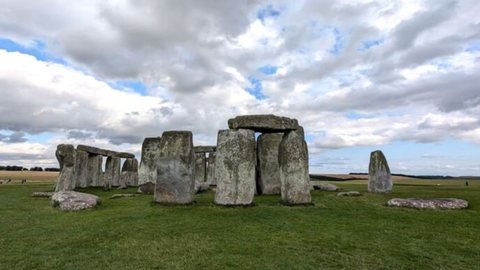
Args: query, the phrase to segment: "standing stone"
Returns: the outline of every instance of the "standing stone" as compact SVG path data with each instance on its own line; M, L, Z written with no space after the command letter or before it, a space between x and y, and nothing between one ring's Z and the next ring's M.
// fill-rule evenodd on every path
M216 185L215 176L215 154L216 156L215 152L210 152L207 159L207 183L210 185Z
M281 191L282 201L287 204L307 204L311 203L308 161L308 150L307 145L300 131L293 130L284 135L279 148L279 163L280 169Z
M371 192L380 193L391 192L393 185L390 170L386 158L380 150L378 150L371 153L370 158L369 168L369 172L368 191Z
M77 150L76 153L75 169L76 179L76 187L84 188L88 187L88 159L89 155L86 151Z
M104 175L104 189L109 189L113 186L119 187L120 183L120 158L109 156L106 161L106 165Z
M195 181L198 182L206 182L206 156L204 152L202 153L195 153Z
M137 186L138 184L138 163L137 159L133 158L127 158L123 164L120 179L120 188L126 188L129 186Z
M240 129L238 130L220 130L218 133L216 157L215 158L215 177L217 184L217 188L215 196L215 203L221 205L250 205L253 201L255 190L255 168L256 164L255 141L255 135L253 130Z
M257 177L257 190L258 194L281 194L280 168L279 165L279 147L283 137L283 133L267 133L259 136L257 140L257 157L258 161L257 168L258 172Z
M103 176L102 171L103 157L95 154L90 154L88 158L88 170L87 181L91 187L103 187Z
M57 146L56 157L59 163L61 170L58 177L57 182L55 189L55 192L62 191L70 191L74 189L76 184L75 175L75 165L76 153L75 149L73 145L67 144L61 144Z
M138 171L138 185L139 187L138 191L142 193L148 192L149 193L153 193L153 189L146 187L154 187L156 182L157 172L156 163L158 159L159 155L161 137L153 137L151 138L145 138L142 145L142 149L141 160L140 165Z
M157 173L154 197L154 201L159 203L178 204L187 204L193 202L195 191L195 155L193 149L192 133L189 131L165 131L162 135L159 152L159 158L157 164Z

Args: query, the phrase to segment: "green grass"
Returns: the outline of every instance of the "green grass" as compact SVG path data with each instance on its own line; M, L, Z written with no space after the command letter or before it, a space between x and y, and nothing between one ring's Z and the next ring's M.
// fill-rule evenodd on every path
M281 205L277 196L259 196L255 198L256 206L244 208L226 208L213 205L213 192L198 194L194 206L163 206L151 204L152 196L145 195L129 198L108 199L114 193L133 193L134 189L106 192L96 189L83 190L102 196L102 204L97 209L71 213L52 208L48 198L30 198L32 191L50 191L53 184L0 185L0 269L471 269L480 268L480 183L472 181L467 189L462 181L431 181L427 183L443 185L396 185L393 193L384 195L364 193L362 197L337 197L335 192L312 191L314 206L292 207ZM453 211L400 209L385 207L386 200L393 197L454 197L466 199L471 205L469 209ZM362 182L336 183L346 190L366 191L366 185Z

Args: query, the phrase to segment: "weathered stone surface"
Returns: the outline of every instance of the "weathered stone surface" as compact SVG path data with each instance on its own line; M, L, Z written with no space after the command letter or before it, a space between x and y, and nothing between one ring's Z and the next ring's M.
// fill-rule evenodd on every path
M257 194L281 194L280 168L279 165L279 147L283 137L284 133L268 133L260 135L257 139L257 178Z
M104 188L109 190L112 186L117 188L120 184L120 158L114 157L109 156L106 161L105 171L103 175L104 181Z
M194 152L197 153L206 153L215 152L216 150L216 146L194 146Z
M195 155L193 149L192 133L189 131L167 131L162 133L162 138L160 144L160 152L157 164L157 176L154 197L154 201L159 203L178 204L187 204L193 202L195 191Z
M346 192L341 192L337 193L337 197L343 197L345 196L350 197L361 196L362 194L360 192L356 191L348 191Z
M54 193L55 192L34 192L30 195L33 197L46 197L50 198Z
M336 191L340 190L340 188L334 184L324 183L312 182L313 189L317 190L328 191Z
M460 199L452 198L437 198L433 199L411 198L402 199L400 198L395 198L390 200L389 200L387 204L388 206L403 207L421 209L459 209L468 208L469 204L468 201Z
M102 156L93 154L90 154L88 158L88 168L87 181L91 187L102 187L104 186L103 179L103 175L102 168L103 160Z
M160 151L160 145L161 137L153 137L151 138L145 138L142 145L142 153L141 160L138 172L138 183L139 187L148 183L155 185L156 181L157 173L156 163L159 157ZM139 188L139 193L142 190L146 190L150 191L148 186L144 188Z
M195 181L200 182L206 182L206 164L207 166L206 160L206 156L204 152L198 152L200 153L195 153Z
M81 144L77 146L77 150L85 151L85 152L96 155L108 156L122 158L135 158L134 154L123 152L118 152L110 150L103 149L91 146L83 145L81 145Z
M60 171L55 189L55 192L60 191L65 191L74 190L76 182L75 177L75 167L76 151L73 145L67 144L61 144L57 146L56 155L58 161L60 166Z
M75 211L87 209L96 207L100 202L100 198L94 195L90 194L72 191L62 191L56 192L52 195L52 205L61 209L65 211Z
M111 196L110 199L122 198L131 197L136 197L140 195L138 194L115 194Z
M280 178L281 180L281 191L282 201L287 204L307 204L311 203L309 170L308 163L308 150L307 145L301 133L297 131L291 131L285 134L280 144L279 153Z
M285 117L276 116L271 114L266 114L262 115L248 115L238 116L234 118L228 120L228 125L230 129L250 129L256 132L262 132L266 133L271 132L282 132L286 131L295 130L298 128L298 122L296 119L292 119Z
M207 163L207 183L210 185L216 185L215 176L215 152L212 152L208 154Z
M120 188L126 188L129 186L138 186L138 163L137 159L131 158L125 160L122 167L120 179Z
M221 205L250 205L253 201L255 190L255 170L256 162L255 139L255 135L253 130L240 129L238 130L221 130L218 132L217 147L215 162L215 178L217 183L217 187L215 197L215 203Z
M195 193L198 193L206 191L209 189L209 184L206 182L199 182L195 181Z
M154 194L155 190L155 184L150 182L148 182L146 183L141 185L140 184L137 192L145 194Z
M76 153L75 169L76 187L84 188L88 187L88 159L89 155L86 151L77 150Z
M391 192L393 185L390 170L387 161L385 157L381 151L378 150L371 153L370 158L369 169L368 190L369 192L382 193Z

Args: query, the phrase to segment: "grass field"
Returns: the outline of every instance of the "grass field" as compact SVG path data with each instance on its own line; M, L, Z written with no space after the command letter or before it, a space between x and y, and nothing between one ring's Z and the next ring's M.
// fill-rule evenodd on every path
M163 206L151 204L152 197L145 195L131 198L109 199L113 193L133 193L134 189L104 192L98 189L88 189L84 191L102 196L102 204L97 209L74 213L65 213L51 207L48 199L29 197L32 191L52 191L53 183L30 182L26 185L15 184L0 185L0 269L480 269L480 181L470 181L469 187L465 187L464 181L403 180L397 182L392 194L369 194L359 197L337 197L335 192L312 191L314 206L291 207L280 205L278 196L259 196L255 198L256 206L244 208L226 208L213 205L213 192L197 194L195 205L188 206ZM468 200L471 205L469 209L456 211L441 211L389 208L384 205L391 197L456 197ZM346 190L366 191L366 182L362 180L334 183Z

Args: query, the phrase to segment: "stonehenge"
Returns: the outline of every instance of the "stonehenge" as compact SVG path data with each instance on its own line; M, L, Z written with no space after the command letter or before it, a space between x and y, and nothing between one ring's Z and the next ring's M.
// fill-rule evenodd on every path
M386 159L384 155L381 151L378 150L371 153L370 158L368 177L368 191L375 193L382 193L391 192L393 185L390 170Z
M120 180L120 188L124 188L138 186L138 163L137 159L133 158L127 158L123 164L121 171Z
M216 146L194 146L194 150L196 158L195 176L195 180L198 186L200 185L204 186L215 185L214 178L214 166L215 158Z
M138 171L138 184L139 188L138 191L142 193L153 193L153 187L156 183L157 171L157 167L156 163L159 157L159 149L160 145L161 137L151 137L149 138L145 138L142 144L141 160Z
M136 185L138 177L137 174L137 168L138 163L133 154L102 149L93 146L79 145L75 149L73 145L67 144L61 144L57 146L56 156L60 166L60 171L55 189L55 192L60 191L71 191L76 188L101 187L108 189L113 186L117 187L121 185L121 174L120 167L122 158L126 160L128 171L129 172L125 177L130 185ZM102 169L103 157L107 156L105 173Z
M260 135L257 140L257 158L258 162L257 189L257 194L280 194L281 188L279 159L279 147L283 137L283 133L266 133Z

